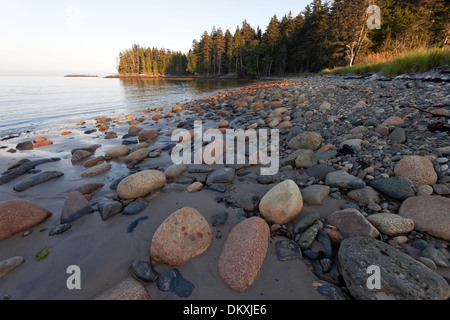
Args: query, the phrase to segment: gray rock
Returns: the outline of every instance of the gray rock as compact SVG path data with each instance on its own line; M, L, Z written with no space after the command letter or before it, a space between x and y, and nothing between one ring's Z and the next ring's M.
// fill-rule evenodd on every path
M323 280L321 280L313 282L313 287L323 296L328 300L350 300L350 297L343 292L339 287L333 284Z
M377 203L381 201L381 199L377 191L371 187L369 186L365 186L365 187L358 189L354 189L348 192L347 195L349 198L365 206L369 205L371 203Z
M319 229L317 235L317 240L321 243L323 248L324 248L324 254L326 258L332 258L333 252L333 250L331 240L327 233L322 229Z
M427 185L423 185L418 187L417 188L417 196L427 196L432 194L433 192L433 188L431 186Z
M254 211L258 209L258 206L260 199L259 195L251 193L249 193L244 196L238 199L235 203L238 207L242 208L246 211Z
M298 126L294 126L292 127L291 127L288 134L286 138L286 142L287 140L288 142L293 138L301 133L305 132L304 131L302 127Z
M410 197L414 197L415 194L412 183L408 178L400 177L391 177L387 178L381 178L370 181L369 185L386 196L402 201Z
M339 261L342 271L342 275L347 287L353 298L360 300L378 300L385 299L408 300L426 299L431 300L447 300L450 296L450 287L443 277L434 272L418 261L412 258L408 255L381 241L375 239L364 237L345 238L341 243L338 254ZM379 267L380 273L380 289L370 288L367 285L372 275L367 269L371 265Z
M83 196L80 192L76 191L71 191L67 196L64 202L61 214L60 221L61 224L68 223L72 222L84 215L93 213L93 210L85 196Z
M311 185L301 190L303 191L300 192L302 192L303 202L307 204L314 205L318 205L322 204L323 200L328 196L330 192L330 188L329 186L321 185Z
M428 246L422 250L422 256L430 259L438 266L446 268L450 267L450 264L448 259L442 252L435 248L430 246Z
M315 212L307 215L302 218L295 224L294 228L294 232L297 233L301 233L307 229L309 227L317 220L321 218L320 214L316 212Z
M148 203L149 202L143 201L133 201L124 208L123 213L125 215L133 215L137 214L141 212L147 207Z
M298 155L295 160L295 167L298 168L308 168L314 166L318 164L318 162L313 151L310 149L300 149L296 151L300 151Z
M450 190L446 185L442 184L434 184L432 187L435 193L441 195L445 195L450 194Z
M139 280L141 280L147 283L149 283L153 282L157 280L159 276L158 272L155 271L151 263L141 260L136 260L132 263L131 268L131 272L132 276Z
M229 183L233 181L235 176L235 169L233 168L222 168L215 171L207 178L206 183L209 185L220 183L220 184L225 183Z
M302 257L302 255L301 250L299 246L295 241L288 239L282 239L284 240L280 240L275 243L275 248L278 260L280 261L284 261Z
M336 171L333 167L323 164L319 164L317 165L316 165L307 169L306 172L310 177L314 177L319 179L320 180L325 180L327 174L331 172L335 172Z
M328 151L315 152L316 159L319 161L323 161L328 160L336 156L337 154L337 150L326 150Z
M354 189L361 188L365 187L365 182L361 179L347 173L347 172L340 170L337 171L328 173L325 179L325 184L331 187L336 187L348 189Z
M323 224L320 220L316 220L313 225L312 225L302 233L300 238L298 242L301 248L304 250L310 247L312 243L315 239L317 235L319 229L323 228Z
M336 211L327 216L325 220L328 224L335 226L344 238L366 236L364 237L368 237L375 238L379 236L379 232L362 214L362 213L355 209L344 209L342 210Z
M322 140L322 139L321 135L315 132L306 132L298 135L294 137L289 141L288 146L289 148L294 149L310 149L315 151L316 150L320 147Z
M122 205L120 202L116 201L106 201L98 203L98 209L100 213L100 215L103 221L104 221L113 216L121 212L122 210Z
M173 164L167 168L164 172L165 176L166 174L167 179L172 179L177 177L181 175L187 171L188 169L188 165L186 164Z
M50 180L53 179L60 177L65 174L61 173L63 172L55 171L44 171L30 177L17 184L17 185L13 187L14 190L19 192L40 184Z
M398 127L392 131L389 135L388 138L390 141L390 142L395 143L402 144L406 142L406 136L405 129L400 127Z
M14 269L21 265L25 260L22 256L16 256L14 257L13 257L0 261L0 278L1 278Z
M214 216L212 223L212 226L215 227L221 226L225 224L228 218L228 214L226 211L222 211L218 213Z

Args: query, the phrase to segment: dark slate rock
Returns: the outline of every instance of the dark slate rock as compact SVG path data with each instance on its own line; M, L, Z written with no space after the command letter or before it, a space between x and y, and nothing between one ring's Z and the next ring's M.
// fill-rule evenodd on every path
M401 144L406 142L406 136L405 129L400 127L398 127L392 131L387 138L391 141L389 142Z
M208 177L206 182L209 186L210 185L218 183L228 183L232 182L235 176L235 168L231 168L227 167L229 168L222 168L215 171Z
M311 177L314 177L319 179L320 180L325 180L325 178L328 173L336 171L333 167L323 164L319 164L306 169L306 173Z
M132 263L131 268L131 272L132 276L139 280L141 280L147 283L151 283L157 280L159 276L159 273L155 271L151 263L141 260L136 260Z
M27 150L33 150L33 143L30 141L25 141L27 142L22 142L17 144L15 148L20 151Z
M322 245L324 249L324 254L326 258L331 258L333 254L333 251L331 241L327 233L321 229L319 229L317 235L317 239Z
M238 207L242 208L246 211L254 211L258 209L258 206L260 199L259 195L251 193L249 193L238 199L235 203Z
M399 250L379 240L365 237L354 237L344 239L340 245L338 256L344 280L349 291L353 298L360 300L376 300L380 299L411 300L425 299L430 300L447 300L450 296L450 287L444 278L421 263ZM367 268L372 265L378 267L380 271L380 289L370 288L366 285L369 275Z
M100 213L100 215L103 221L104 221L113 216L121 212L122 208L122 204L120 202L116 201L106 201L98 203L98 209Z
M147 220L148 218L148 216L141 216L143 217L139 217L135 218L132 222L131 221L127 228L127 232L130 233L134 230L139 222L143 220Z
M386 196L402 201L410 197L414 197L415 194L412 182L408 179L404 177L390 177L388 178L381 178L372 180L369 184L372 187Z
M118 185L121 181L127 177L129 176L127 175L128 176L121 177L115 180L111 183L109 187L111 188L109 189L116 189Z
M13 187L14 190L19 192L40 184L55 178L57 178L65 174L61 173L63 172L55 171L44 171L28 178Z
M57 235L62 233L66 231L71 228L71 225L68 223L63 223L65 224L60 224L60 225L56 227L51 229L49 233L50 236Z
M313 282L313 285L319 293L323 296L328 300L351 300L339 287L333 284L326 281L321 280Z
M274 176L272 175L262 175L258 173L256 175L256 179L259 184L270 184L274 182Z
M301 249L300 248L298 244L294 241L290 239L282 239L284 240L280 240L275 243L275 248L278 260L280 261L284 261L302 257Z
M157 283L157 287L162 291L170 291L174 292L178 296L184 298L188 298L194 289L194 285L190 282L184 279L177 269L172 269L165 272L159 276Z
M139 213L145 209L147 207L148 203L149 202L143 201L133 201L124 208L123 213L125 215L134 215Z
M217 184L213 184L207 187L207 189L213 190L219 192L223 193L227 190L226 189L225 185L216 183Z
M215 215L213 219L212 226L215 227L221 226L225 224L228 218L228 213L225 211L221 211Z

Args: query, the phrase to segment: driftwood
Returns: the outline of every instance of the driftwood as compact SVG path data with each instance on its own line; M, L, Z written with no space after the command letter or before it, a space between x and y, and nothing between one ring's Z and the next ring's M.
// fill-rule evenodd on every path
M435 117L445 117L450 118L450 113L445 115L436 114L430 111L425 110L415 106L411 105L403 105L399 107L406 107L413 108L420 111L431 115Z

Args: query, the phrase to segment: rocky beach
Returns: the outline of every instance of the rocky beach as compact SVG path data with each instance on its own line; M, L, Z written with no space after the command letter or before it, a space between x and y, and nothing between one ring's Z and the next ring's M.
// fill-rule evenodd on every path
M424 73L387 77L379 74L335 76L307 76L261 82L189 101L181 101L169 109L153 108L120 115L100 115L95 119L84 119L65 128L11 134L0 138L0 294L3 300L372 300L447 300L450 296L450 138L450 79L448 67ZM195 139L194 124L201 120L203 132L216 128L225 134L227 129L276 130L279 134L278 169L275 175L260 174L264 163L174 164L170 154L179 142L171 136L180 130L190 133L188 140ZM70 288L73 265L80 272L79 287ZM235 146L222 144L213 155L218 159ZM245 159L259 158L246 148ZM204 141L204 151L215 142Z

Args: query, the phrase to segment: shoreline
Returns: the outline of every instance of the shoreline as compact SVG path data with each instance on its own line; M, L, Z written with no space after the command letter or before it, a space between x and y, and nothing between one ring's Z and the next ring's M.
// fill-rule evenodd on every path
M26 261L0 278L0 297L17 300L38 299L117 299L116 291L126 299L133 299L136 291L141 292L140 299L167 300L296 300L362 299L351 289L351 275L343 275L344 261L339 259L340 243L331 238L334 230L344 232L345 226L332 223L329 216L346 208L357 210L356 218L346 222L351 230L371 226L365 219L373 215L388 213L398 216L404 201L392 198L388 192L377 191L377 196L369 201L364 195L355 200L348 186L330 184L323 175L329 170L346 172L369 185L372 180L396 176L394 168L402 158L412 155L432 159L438 180L426 184L432 191L426 197L449 199L450 193L444 193L450 182L448 132L426 130L428 123L447 121L441 106L447 104L446 83L424 82L412 79L385 81L375 79L349 79L325 76L319 81L310 77L258 82L249 86L182 103L169 114L157 108L97 119L85 119L84 124L74 125L68 134L50 130L44 136L51 144L27 150L6 152L24 140L24 136L1 141L0 162L2 172L21 159L59 158L59 160L37 166L34 171L0 185L0 203L14 198L34 201L51 212L52 216L32 228L33 232L25 236L20 232L0 241L0 261L20 255ZM258 175L261 165L190 165L175 178L169 178L158 192L141 197L148 203L144 210L132 216L119 212L103 220L98 209L101 202L129 204L110 186L117 178L147 170L165 171L172 163L169 153L175 142L171 140L171 132L177 128L191 129L195 119L203 119L203 128L246 128L276 129L280 131L280 171L265 182ZM275 223L266 218L270 231L263 263L253 283L243 292L235 292L221 280L218 270L219 259L226 240L235 226L251 217L264 218L253 199L260 201L275 185L287 180L293 180L303 195L303 209L288 223ZM156 231L169 215L184 207L192 207L199 211L210 225L212 233L211 245L203 252L179 267L157 262L153 265L159 276L174 268L195 287L189 296L181 298L173 292L160 290L155 282L131 281L132 292L122 282L130 277L130 266L135 259L149 261L151 244ZM417 247L419 239L424 247L448 253L450 242L427 232L415 229L392 234L379 226L379 235L373 238L416 260L424 255ZM286 260L279 260L279 241L299 242L298 223L317 213L325 231L333 241L331 257L325 256L326 247L314 236L309 247ZM70 192L88 183L101 183L102 187L86 195L93 212L73 221L70 229L53 237L41 230L59 225L60 216ZM125 144L130 150L139 144L139 133L151 130L159 131L158 137L147 141L148 156L134 163L125 163L125 155L104 158L103 164L111 164L110 170L93 177L82 177L86 162L98 156L106 156L111 149ZM14 186L40 171L57 170L65 175L19 192L13 190ZM235 169L232 180L222 184L225 189L214 189L206 182L209 176L224 167ZM81 290L67 290L68 265L79 265L82 273ZM319 146L298 148L290 140L305 133L321 137ZM72 163L72 149L100 145L94 152L79 162ZM286 159L302 149L311 149L313 165L302 164L298 158ZM220 228L212 224L217 214L223 211L228 213L228 220ZM450 267L435 266L433 273L450 280ZM442 112L442 116L433 117L414 108L402 107L407 102L431 112ZM134 232L127 232L127 227L136 217L148 217L135 226ZM50 247L50 254L40 261L34 257L44 247ZM389 297L411 297L409 292L393 292L383 291ZM194 182L200 182L203 188L195 193L185 190ZM439 293L423 293L438 299L450 294L449 288ZM394 115L402 119L401 123L381 125ZM393 131L405 134L407 139L394 142ZM240 202L245 194L254 194L249 203ZM311 186L324 194L317 199L319 193L307 194ZM33 145L37 136L30 132L27 137ZM341 145L346 141L352 146L350 152ZM328 288L336 294L323 293L319 288ZM448 223L448 217L439 217L440 224ZM422 282L429 278L428 273L420 274ZM419 188L415 187L413 199L418 197Z

